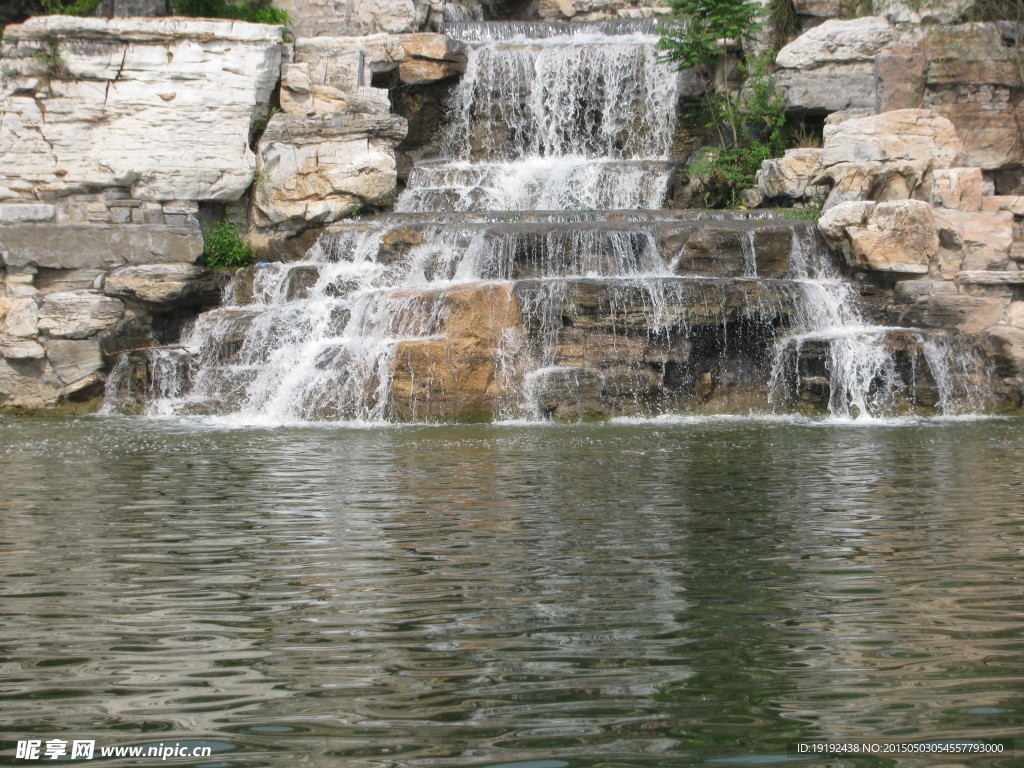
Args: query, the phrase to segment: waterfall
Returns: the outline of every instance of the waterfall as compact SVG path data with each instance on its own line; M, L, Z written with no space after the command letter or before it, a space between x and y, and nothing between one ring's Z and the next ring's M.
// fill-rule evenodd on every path
M668 160L675 131L680 76L673 66L659 62L655 45L658 35L646 24L561 25L520 23L504 25L459 25L452 31L470 40L467 68L454 97L452 125L444 141L444 161L416 166L396 207L397 211L428 211L443 208L459 211L601 209L655 209L663 202L672 167Z
M441 158L416 163L392 214L331 226L300 261L238 270L219 308L199 315L177 348L125 354L108 381L107 410L141 408L152 415L230 414L250 422L584 418L697 409L788 409L817 402L838 418L894 413L909 402L951 413L980 407L981 359L951 334L877 326L867 320L853 285L844 280L810 224L759 213L661 211L671 174L680 74L656 58L657 31L647 20L576 24L511 22L450 25L448 32L469 44L468 66L452 98L450 128L440 142Z

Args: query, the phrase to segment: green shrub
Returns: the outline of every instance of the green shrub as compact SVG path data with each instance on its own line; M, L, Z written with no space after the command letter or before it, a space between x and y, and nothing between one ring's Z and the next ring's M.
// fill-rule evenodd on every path
M748 76L744 89L737 95L720 92L709 92L706 97L708 127L718 131L721 146L712 150L707 157L691 165L688 169L690 177L701 182L700 198L706 207L736 207L738 192L753 185L757 171L764 160L780 156L788 146L783 129L785 125L784 98L771 75L767 74L767 59L757 58L746 66Z
M268 0L250 0L240 3L233 3L228 0L174 0L174 6L177 13L184 16L210 18L220 18L275 25L290 25L292 21L291 17L286 11L273 7Z
M253 252L250 244L239 232L237 227L229 221L225 219L219 222L213 229L204 228L204 248L206 265L213 269L224 270L230 270L252 265L253 261Z
M71 2L64 0L42 0L41 4L44 11L49 14L57 15L80 16L94 16L102 3L102 0L75 0Z
M726 72L730 54L721 41L749 38L762 27L759 17L763 7L752 0L671 0L673 14L682 17L681 22L663 30L659 46L663 53L663 60L677 63L682 68L695 68L704 75L705 126L718 138L719 146L711 150L708 156L688 167L689 176L701 183L701 198L707 207L736 206L739 191L753 184L755 175L763 160L780 155L786 147L782 129L785 123L784 99L770 72L771 56L763 56L741 63L746 80L743 90L735 91L728 86L714 87L715 69Z
M664 60L678 63L682 68L703 67L717 59L723 59L727 53L719 41L726 39L739 41L752 36L761 26L758 17L763 7L752 0L669 0L673 15L680 18L682 22L663 29L659 47L664 53Z

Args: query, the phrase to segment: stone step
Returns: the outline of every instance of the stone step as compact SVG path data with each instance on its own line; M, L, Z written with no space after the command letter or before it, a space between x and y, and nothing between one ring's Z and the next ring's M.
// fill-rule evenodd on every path
M613 219L584 216L552 216L534 213L522 219L513 215L505 219L464 216L446 220L420 215L399 215L330 228L319 240L321 249L343 260L366 239L351 233L385 230L370 257L385 265L402 262L417 248L428 280L467 278L466 267L479 279L516 279L594 274L608 276L669 274L714 277L754 276L784 279L789 272L789 255L804 242L814 242L817 234L810 223L782 218L736 219L651 217L626 215Z

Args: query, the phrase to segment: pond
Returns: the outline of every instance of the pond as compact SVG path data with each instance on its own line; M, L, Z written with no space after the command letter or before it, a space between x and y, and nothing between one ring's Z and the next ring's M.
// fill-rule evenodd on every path
M95 740L97 749L124 745L210 747L210 757L169 759L167 764L195 766L507 766L525 768L771 765L960 765L965 757L800 758L794 745L808 741L1017 741L1017 757L970 758L970 765L1013 765L1024 746L1024 423L1010 419L838 423L766 418L683 418L587 425L237 427L228 422L110 417L4 417L0 418L2 625L0 633L1 762L13 763L16 740ZM123 757L102 764L147 764Z

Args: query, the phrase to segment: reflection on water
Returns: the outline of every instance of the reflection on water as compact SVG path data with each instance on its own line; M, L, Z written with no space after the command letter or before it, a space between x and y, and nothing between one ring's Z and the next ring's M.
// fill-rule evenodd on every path
M731 421L550 427L509 425L362 429L231 429L138 419L0 419L0 510L2 761L12 762L17 738L95 738L100 745L200 742L214 747L214 757L175 765L234 766L638 766L819 764L785 759L787 743L810 738L1013 738L1024 748L1024 520L1021 422L1003 421L864 427ZM955 765L965 759L905 758L870 765ZM970 765L1013 765L1013 759L970 759Z

